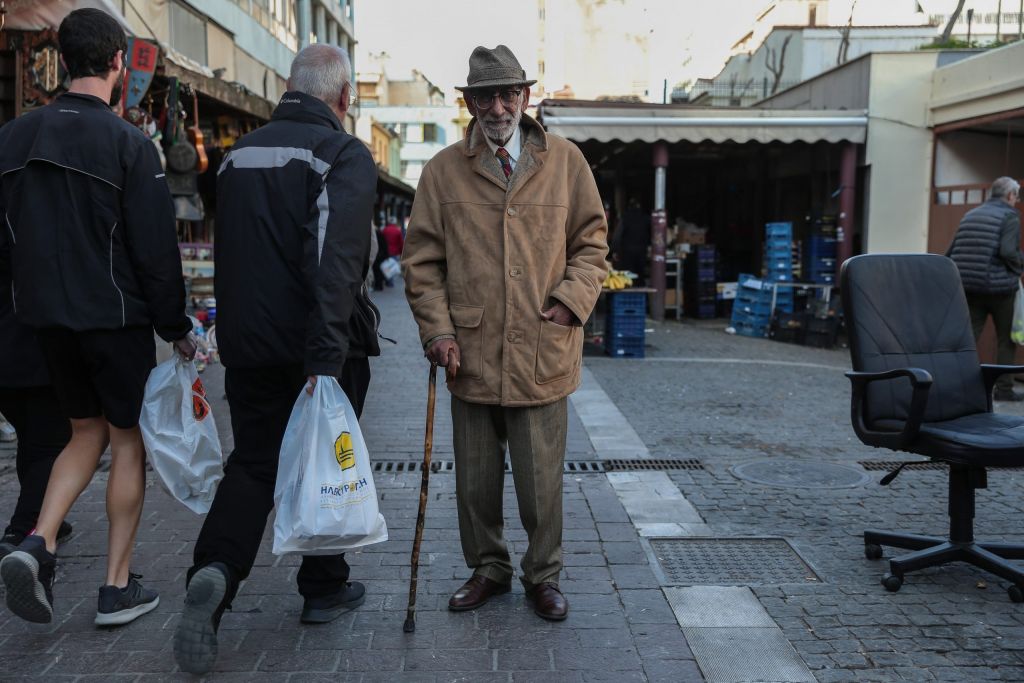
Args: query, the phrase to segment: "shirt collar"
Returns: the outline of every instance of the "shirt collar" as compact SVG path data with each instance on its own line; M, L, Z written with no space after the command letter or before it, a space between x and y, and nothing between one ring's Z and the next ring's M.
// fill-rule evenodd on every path
M496 153L499 147L504 147L511 158L513 162L517 162L520 155L522 147L521 142L521 129L517 124L510 139L503 145L498 145L485 135L484 137L492 153Z

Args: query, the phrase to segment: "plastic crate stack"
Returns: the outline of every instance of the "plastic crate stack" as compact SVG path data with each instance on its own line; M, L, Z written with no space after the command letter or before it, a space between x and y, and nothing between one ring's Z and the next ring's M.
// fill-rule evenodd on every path
M646 295L642 292L609 292L605 322L605 351L610 355L616 357L644 358Z
M807 281L819 284L834 284L835 278L837 247L835 237L819 234L808 237L806 249Z
M695 245L687 258L684 270L684 297L686 314L699 319L707 319L717 317L717 293L716 250L714 245Z
M771 284L750 274L739 274L737 292L732 311L731 324L737 334L752 337L767 337L772 318L772 288Z
M767 282L783 282L790 283L794 281L793 274L792 223L788 222L766 223L765 256L765 273ZM779 287L776 296L776 309L788 313L792 313L794 309L794 291L792 287Z

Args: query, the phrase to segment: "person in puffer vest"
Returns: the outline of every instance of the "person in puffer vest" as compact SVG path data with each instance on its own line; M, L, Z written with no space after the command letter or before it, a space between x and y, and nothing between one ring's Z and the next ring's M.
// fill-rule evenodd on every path
M997 363L1002 364L1014 364L1015 346L1010 337L1015 299L1024 265L1024 256L1021 252L1020 212L1014 207L1019 198L1020 184L1012 178L1000 177L993 182L988 201L968 212L962 220L946 255L952 259L959 269L969 308L975 340L979 338L988 317L992 316L997 338ZM1024 396L1013 391L1013 375L1003 375L997 381L994 394L995 401L1022 401Z

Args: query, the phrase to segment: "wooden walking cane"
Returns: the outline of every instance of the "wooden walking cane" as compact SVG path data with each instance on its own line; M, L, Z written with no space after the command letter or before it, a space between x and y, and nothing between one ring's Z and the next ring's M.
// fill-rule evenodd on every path
M429 374L428 398L425 433L424 452L419 506L411 558L411 574L407 615L403 628L404 633L411 633L415 631L415 607L417 591L419 555L423 532L428 495L432 448L436 387L437 364L432 362Z

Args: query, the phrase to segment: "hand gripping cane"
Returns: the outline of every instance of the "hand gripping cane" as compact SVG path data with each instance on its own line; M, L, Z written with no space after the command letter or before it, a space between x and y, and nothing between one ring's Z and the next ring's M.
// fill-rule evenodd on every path
M402 630L406 633L411 633L415 631L415 606L417 590L419 556L422 539L428 495L431 461L436 390L436 379L437 367L436 363L431 363L429 375L428 398L425 433L424 450L419 506L411 557L411 573L407 616Z

